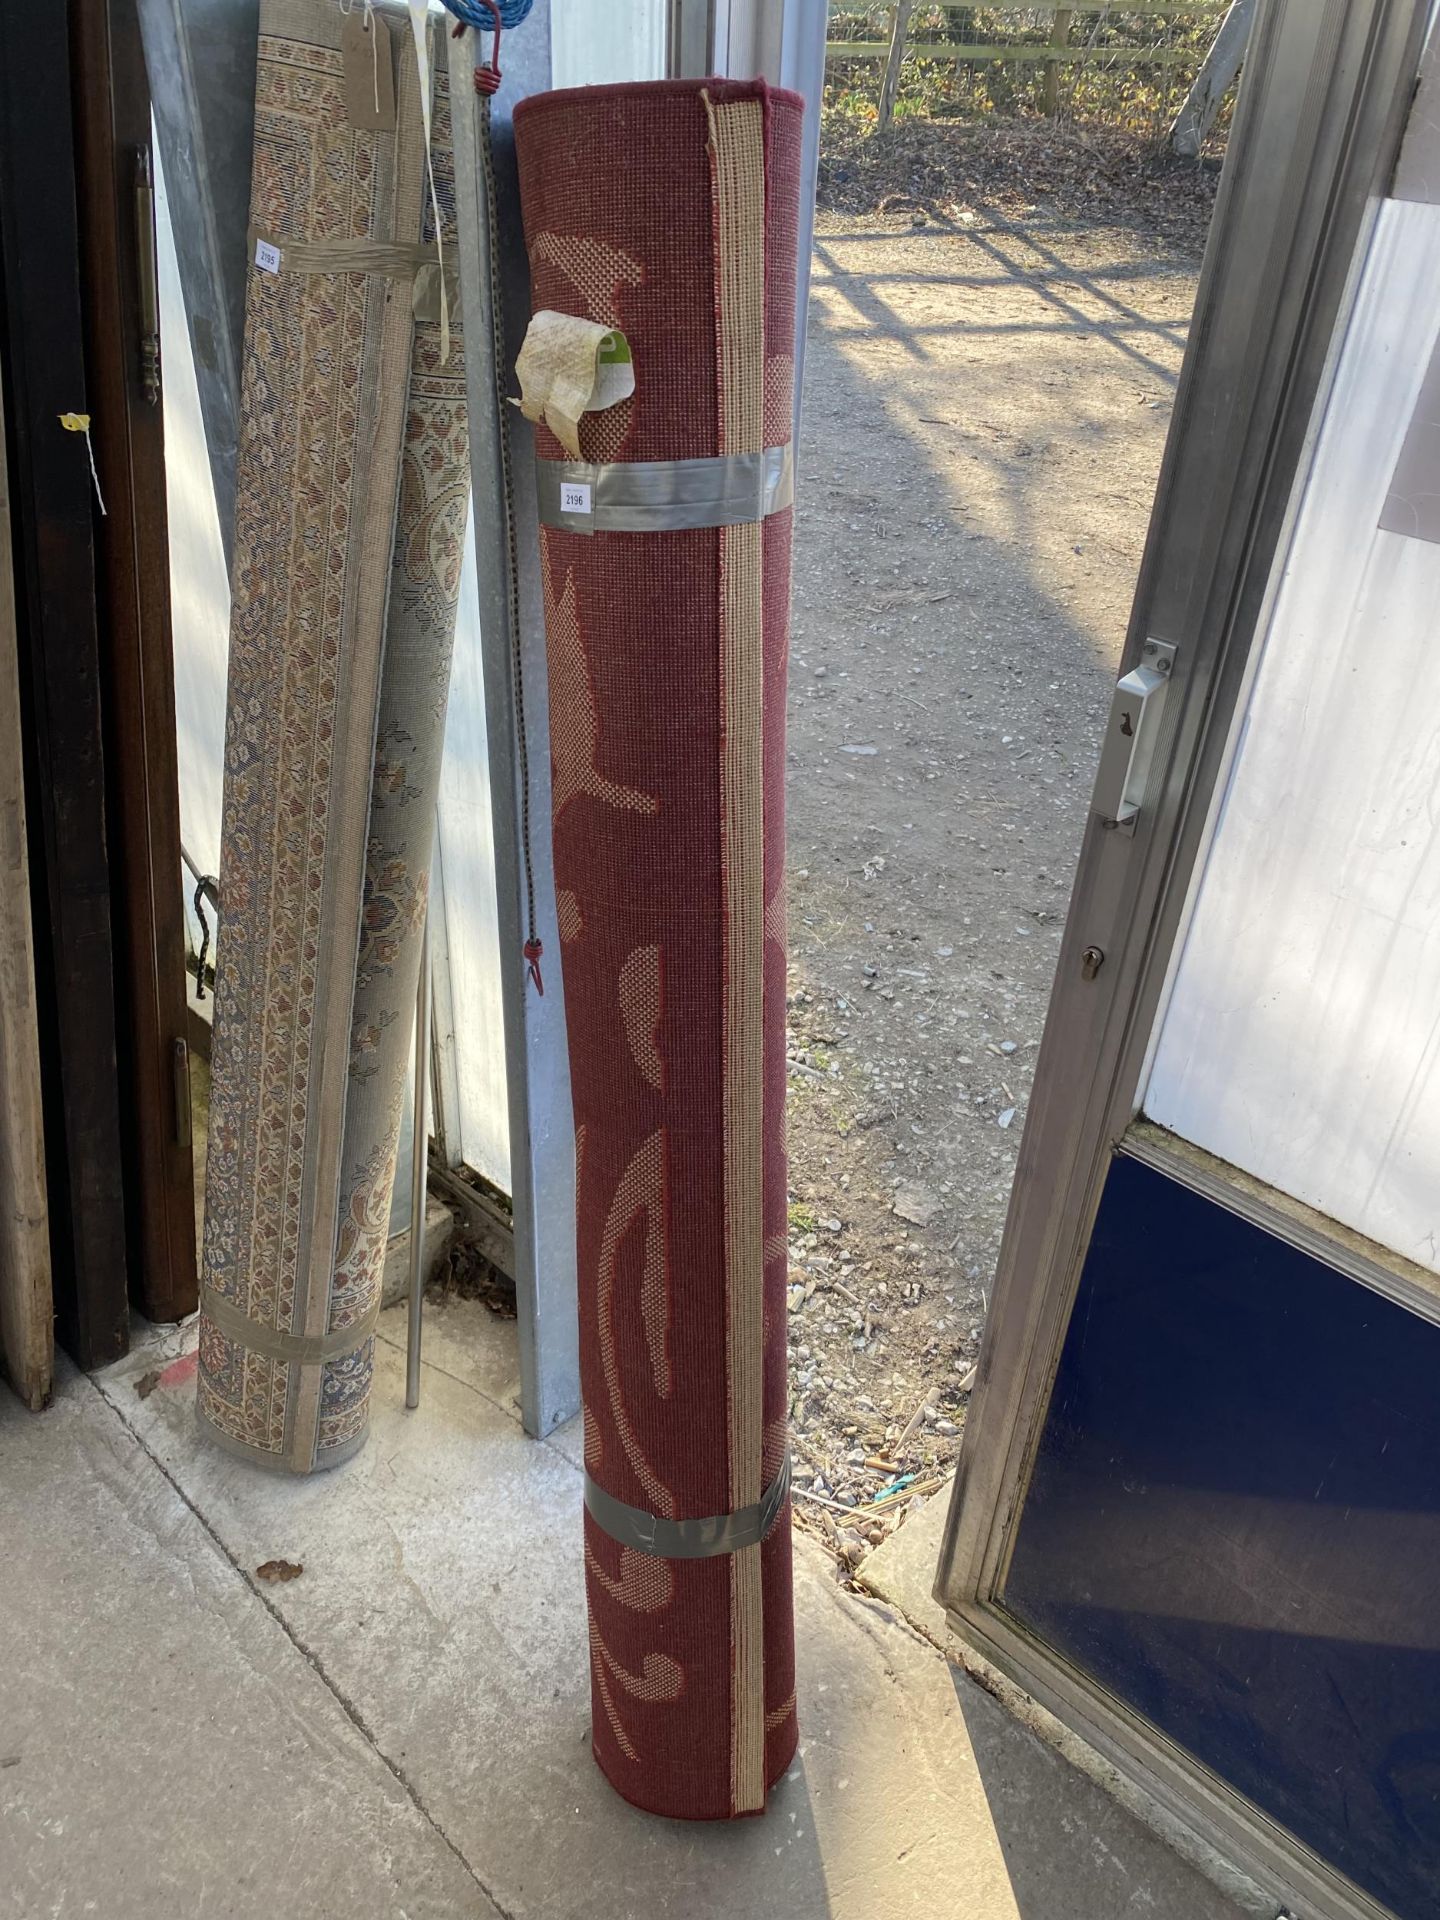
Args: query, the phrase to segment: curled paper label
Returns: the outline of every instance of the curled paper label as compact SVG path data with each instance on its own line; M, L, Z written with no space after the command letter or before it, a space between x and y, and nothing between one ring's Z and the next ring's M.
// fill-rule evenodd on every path
M521 388L520 409L531 422L543 419L573 459L580 459L579 422L584 413L603 411L631 395L636 388L629 345L623 332L583 318L542 309L533 316L515 366Z

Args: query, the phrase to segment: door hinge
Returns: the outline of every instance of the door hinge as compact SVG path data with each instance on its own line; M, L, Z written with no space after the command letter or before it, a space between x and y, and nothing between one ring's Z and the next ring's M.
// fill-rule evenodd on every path
M160 345L155 216L155 197L152 161L148 147L137 148L134 199L140 383L145 400L153 405L160 400Z
M172 1076L174 1111L174 1129L175 1145L187 1149L192 1143L191 1090L188 1045L185 1039L177 1037L172 1042Z

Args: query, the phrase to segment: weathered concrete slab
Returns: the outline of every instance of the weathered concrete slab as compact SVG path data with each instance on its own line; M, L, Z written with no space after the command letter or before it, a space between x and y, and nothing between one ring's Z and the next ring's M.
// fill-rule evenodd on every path
M1236 1873L1236 1901L1184 1860L1104 1789L1085 1776L959 1669L950 1670L978 1774L983 1783L1016 1905L1023 1920L1217 1920L1280 1920L1277 1904Z
M497 1910L316 1670L91 1385L65 1366L56 1404L37 1417L0 1389L0 1611L8 1641L0 1669L0 1916L103 1916L105 1920L251 1920L370 1920L493 1920Z
M918 1512L910 1514L889 1538L865 1557L857 1571L857 1579L867 1590L892 1604L910 1623L942 1649L946 1645L947 1631L944 1610L931 1595L953 1486L948 1480Z
M473 1300L456 1299L447 1301L442 1297L425 1301L421 1350L425 1365L481 1393L499 1409L518 1420L520 1416L520 1377L514 1321L492 1326L492 1310ZM407 1309L403 1306L382 1313L377 1329L378 1339L403 1356L407 1337Z
M433 1195L428 1195L426 1204L423 1270L426 1284L438 1277L444 1265L455 1227L455 1217L448 1206ZM387 1243L382 1276L382 1300L387 1307L408 1299L411 1237L408 1223L399 1233L392 1233Z
M103 1386L243 1568L281 1555L304 1564L303 1576L265 1596L500 1906L516 1920L786 1914L797 1920L882 1920L964 1910L968 1920L1109 1920L1154 1909L1194 1920L1234 1920L1234 1909L1123 1812L962 1679L890 1609L839 1590L828 1558L806 1538L797 1539L796 1595L802 1752L763 1820L703 1828L652 1820L622 1803L589 1759L590 1713L580 1555L579 1431L539 1445L520 1434L515 1401L515 1329L474 1301L427 1315L422 1408L403 1410L403 1313L383 1316L370 1446L338 1473L307 1482L282 1481L212 1450L196 1435L183 1355L169 1360L154 1391L137 1396L137 1355L105 1375ZM995 1805L986 1769L1005 1777L1004 1805ZM966 1724L975 1715L986 1764Z
M1177 1857L1165 1835L1167 1816L1150 1804L1147 1827L1101 1783L1109 1770L1077 1735L1070 1744L1075 1766L1036 1732L1042 1714L1025 1723L972 1680L959 1662L961 1651L932 1592L953 1488L949 1482L859 1565L856 1581L953 1660L952 1679L1021 1913L1073 1914L1077 1920L1173 1911L1189 1920L1231 1920L1239 1912L1273 1919L1275 1908L1244 1876L1211 1859L1224 1892ZM1093 1871L1077 1884L1070 1840L1083 1839ZM1188 1905L1169 1907L1183 1887ZM1194 1835L1174 1835L1189 1848L1197 1845Z

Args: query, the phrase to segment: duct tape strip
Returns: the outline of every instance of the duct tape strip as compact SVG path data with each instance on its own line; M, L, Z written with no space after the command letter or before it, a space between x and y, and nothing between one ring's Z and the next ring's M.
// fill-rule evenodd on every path
M373 1334L378 1319L381 1303L379 1296L361 1320L321 1335L299 1335L252 1320L229 1299L206 1287L201 1300L205 1315L226 1338L249 1349L278 1360L312 1364L327 1362L353 1353Z
M413 312L418 321L440 322L457 305L456 269L442 268L433 243L376 242L364 239L313 241L274 239L252 225L248 237L250 259L264 273L328 274L349 272L372 273L413 281Z
M312 241L275 238L252 226L249 231L249 249L254 264L264 272L329 273L353 272L376 273L403 278L412 277L424 267L435 264L437 257L433 243L376 242L364 238Z
M662 531L727 526L757 522L793 504L793 460L789 443L753 453L665 461L598 463L540 460L536 462L539 519L542 525L581 533Z
M602 1530L622 1545L658 1558L695 1559L734 1553L760 1544L769 1533L783 1507L790 1489L791 1461L788 1449L781 1468L759 1502L734 1512L680 1521L668 1520L623 1503L605 1492L586 1473L584 1491L585 1507Z

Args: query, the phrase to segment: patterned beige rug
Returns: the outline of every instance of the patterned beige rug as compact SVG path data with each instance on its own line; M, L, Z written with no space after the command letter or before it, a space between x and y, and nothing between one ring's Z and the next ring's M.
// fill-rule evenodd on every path
M418 67L403 11L378 9L378 28L324 0L262 0L230 647L211 1126L207 1175L199 1386L200 1418L220 1443L267 1465L302 1473L349 1458L366 1438L373 1346L413 1018L469 480L462 347L453 309L445 360ZM444 55L434 80L432 165L447 240L454 204ZM355 32L379 32L366 46L376 100L394 99L390 125L376 125Z

